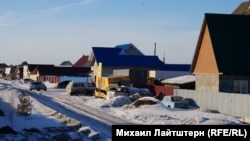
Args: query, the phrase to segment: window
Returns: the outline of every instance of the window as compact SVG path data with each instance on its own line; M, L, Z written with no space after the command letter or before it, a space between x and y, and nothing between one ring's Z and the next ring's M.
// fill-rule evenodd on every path
M237 93L244 93L244 94L248 93L248 81L246 80L234 80L234 92Z

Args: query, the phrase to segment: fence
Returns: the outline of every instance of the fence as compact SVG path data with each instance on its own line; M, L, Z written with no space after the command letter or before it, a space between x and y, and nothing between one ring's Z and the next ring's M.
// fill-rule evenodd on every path
M174 95L183 96L181 97L188 98L192 98L201 109L208 110L212 110L217 111L223 114L239 117L243 117L250 118L250 95L248 94L225 93L219 92L208 92L191 90L177 89L174 90Z

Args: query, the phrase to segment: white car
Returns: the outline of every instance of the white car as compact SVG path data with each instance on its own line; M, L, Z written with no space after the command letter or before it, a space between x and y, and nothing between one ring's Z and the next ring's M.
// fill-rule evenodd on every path
M188 101L186 100L181 96L164 96L162 102L161 100L162 104L163 104L167 107L172 108L178 108L187 109L188 107Z

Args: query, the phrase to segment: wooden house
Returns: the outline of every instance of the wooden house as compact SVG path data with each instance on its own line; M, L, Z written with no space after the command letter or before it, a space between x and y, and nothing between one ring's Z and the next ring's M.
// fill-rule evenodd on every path
M250 27L250 15L234 14L219 14L205 13L203 22L193 59L190 71L196 76L195 90L218 92L239 93L250 93L250 88L249 90L250 82L250 65L247 63L250 59L250 43L249 39Z

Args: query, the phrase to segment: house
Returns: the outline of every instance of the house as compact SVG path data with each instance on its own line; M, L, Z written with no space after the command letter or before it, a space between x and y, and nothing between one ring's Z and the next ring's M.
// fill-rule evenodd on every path
M250 1L245 1L247 2L242 2L232 13L232 14L243 15L249 15L250 13L250 7L249 9L250 5Z
M91 61L91 68L93 73L92 75L93 77L97 75L99 62L100 63L102 63L102 74L105 75L112 75L114 72L114 70L117 70L116 73L119 72L127 75L131 75L132 83L135 84L140 84L142 85L146 83L149 75L149 70L156 70L161 68L164 64L157 56L147 56L145 55L140 51L132 44L123 44L125 45L120 45L113 47L92 47L92 54L90 55Z
M164 64L164 66L162 68L158 70L154 70L150 71L150 72L149 76L156 79L156 80L160 80L172 78L181 76L186 75L192 75L192 72L191 74L190 69L191 65L189 64Z
M249 56L250 48L249 36L250 30L250 16L241 14L219 14L205 13L200 33L194 55L190 71L196 76L196 82L195 89L202 91L218 92L237 93L250 93L250 88L249 90L250 82L250 65L248 65L248 60L250 60L250 54Z
M4 63L0 63L0 78L6 77L5 76L5 68L9 66Z
M16 65L11 65L7 67L6 66L4 73L4 75L5 79L9 80L13 80L22 78L23 77L22 74L23 70L20 66Z
M69 61L64 61L59 65L62 67L72 67L74 65Z
M176 90L177 89L195 89L195 76L191 74L192 75L185 75L172 78L165 79L160 82L167 86L174 86Z
M73 63L73 67L90 67L91 61L92 60L90 60L88 55L84 55L76 61L74 65Z
M53 83L57 83L61 82L61 77L66 77L64 76L73 77L80 77L84 79L85 77L89 77L90 68L88 67L56 67L52 65L36 65L32 64L27 68L29 68L29 72L28 74L30 79L36 80L39 81L47 81Z

